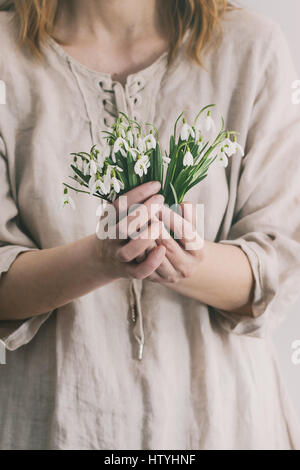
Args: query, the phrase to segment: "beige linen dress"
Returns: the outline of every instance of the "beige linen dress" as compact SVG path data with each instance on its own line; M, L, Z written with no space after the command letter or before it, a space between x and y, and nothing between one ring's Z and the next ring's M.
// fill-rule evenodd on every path
M254 317L233 315L180 295L162 285L124 279L101 288L59 309L22 321L0 322L0 336L7 348L6 365L0 366L0 449L300 449L299 426L277 366L270 337L270 330L280 323L298 294L300 283L300 109L291 102L292 82L297 78L284 37L276 24L247 11L237 11L226 14L223 41L206 52L205 69L189 61L184 53L187 34L172 66L167 69L167 53L162 54L152 65L128 76L125 88L108 74L90 70L70 57L52 40L44 47L45 63L36 63L18 48L10 13L0 13L0 77L7 85L7 104L0 106L0 272L6 272L20 252L48 248L68 243L94 233L97 221L94 213L99 201L87 195L73 194L78 210L61 209L63 181L69 176L70 152L88 149L99 140L99 130L109 126L120 109L141 121L155 123L165 149L176 118L184 108L190 121L205 104L216 103L229 128L240 132L239 140L246 149L246 157L233 156L227 169L215 164L206 180L190 192L188 199L205 205L205 239L239 246L249 258L255 277ZM137 321L132 321L130 308L136 305ZM142 343L144 347L142 361L137 358Z

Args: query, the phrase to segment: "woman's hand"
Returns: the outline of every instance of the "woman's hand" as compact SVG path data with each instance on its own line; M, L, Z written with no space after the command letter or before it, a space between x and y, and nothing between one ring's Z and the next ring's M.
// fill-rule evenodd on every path
M196 230L194 221L195 211L191 203L185 203L181 205L182 211L182 217L167 207L163 207L160 218L164 225L161 237L155 242L165 247L166 251L164 260L156 270L147 279L163 284L183 295L224 311L245 315L252 315L252 304L254 284L253 273L247 256L239 247L226 244L203 241ZM169 227L174 234L175 240L168 232L165 227Z
M160 265L164 260L166 249L163 245L157 245L153 248L156 239L158 239L162 230L162 222L156 217L161 210L163 206L164 199L162 195L157 194L161 187L160 183L156 182L148 182L134 189L123 195L127 197L127 207L129 211L129 215L122 217L122 203L120 198L116 200L113 205L117 215L115 226L110 226L109 230L117 235L115 239L108 238L104 240L97 240L97 256L110 279L129 278L143 279L150 276ZM138 263L134 259L143 256L143 260ZM143 253L147 253L146 258ZM134 208L137 203L138 207Z
M167 283L173 284L188 278L192 276L201 261L203 257L203 240L197 232L196 227L196 214L193 205L188 202L181 204L181 216L164 205L159 215L163 224L160 235L156 243L166 248L165 258L155 272L150 275L148 279L154 282ZM174 239L170 234L166 227L174 233Z

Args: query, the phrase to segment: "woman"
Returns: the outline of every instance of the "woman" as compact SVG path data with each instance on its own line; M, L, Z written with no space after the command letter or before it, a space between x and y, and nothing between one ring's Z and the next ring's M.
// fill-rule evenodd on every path
M0 125L1 138L0 287L1 338L7 347L6 365L1 367L0 395L1 449L300 449L299 428L277 369L269 332L284 316L296 296L300 279L299 148L300 123L297 108L291 104L290 93L295 74L285 40L277 25L251 13L229 7L224 0L155 1L151 0L115 0L61 1L15 0L10 11L0 13L1 58L0 75L7 86L7 104L1 108ZM61 210L61 184L68 172L70 152L88 148L99 139L99 130L111 125L120 110L141 122L154 122L165 148L176 117L184 108L190 121L204 104L217 103L228 128L238 131L247 155L234 157L226 169L215 165L207 179L189 193L189 201L205 205L205 241L203 247L188 253L183 240L162 240L159 229L155 238L143 241L99 240L95 234L95 198L76 197L77 211ZM157 204L162 229L167 212L156 183L149 183L127 195L130 203ZM186 223L190 230L191 213L183 212ZM148 256L135 262L146 251Z

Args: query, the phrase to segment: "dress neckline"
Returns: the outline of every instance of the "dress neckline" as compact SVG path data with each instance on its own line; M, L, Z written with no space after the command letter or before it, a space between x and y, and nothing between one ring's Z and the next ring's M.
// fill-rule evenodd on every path
M83 64L71 55L56 41L52 37L48 37L48 41L58 54L78 69L80 69L83 73L87 74L92 75L99 78L99 79L104 78L112 82L118 81L119 80L114 80L111 73L98 71L87 66ZM147 75L151 76L154 70L155 69L162 64L165 64L167 61L168 51L164 51L157 59L149 65L143 68L136 72L127 75L127 82L131 80L135 77L139 77L140 75L147 76Z
M112 83L116 82L119 80L114 80L111 73L98 71L87 66L83 64L67 52L59 43L49 36L47 40L49 45L54 49L57 54L65 60L70 63L79 70L86 75L91 75L95 77L100 80L105 79ZM143 68L136 72L129 74L126 79L126 84L132 81L141 77L146 78L152 76L154 71L160 67L166 67L168 58L169 50L165 51L156 59L149 65ZM189 33L188 29L183 36L182 44L185 43Z

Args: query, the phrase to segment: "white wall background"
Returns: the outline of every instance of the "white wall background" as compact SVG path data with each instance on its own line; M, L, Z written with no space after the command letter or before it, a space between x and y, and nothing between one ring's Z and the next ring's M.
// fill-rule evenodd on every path
M280 365L282 374L286 381L290 395L293 401L295 410L298 414L300 423L300 365L294 365L291 360L292 349L290 344L295 340L300 340L300 297L298 303L292 307L286 318L286 320L274 333L274 340L276 348L278 360ZM236 4L255 10L255 11L271 18L279 23L289 42L290 46L299 76L294 79L300 79L300 0L239 0ZM299 120L300 118L300 104L299 106ZM299 297L300 295L300 284L299 286Z

